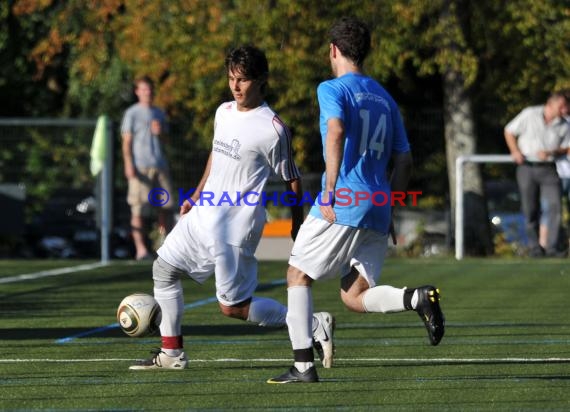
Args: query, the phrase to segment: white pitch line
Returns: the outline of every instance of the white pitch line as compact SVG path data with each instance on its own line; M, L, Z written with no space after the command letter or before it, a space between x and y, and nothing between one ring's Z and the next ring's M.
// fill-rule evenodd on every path
M520 358L514 357L512 358L435 358L431 359L421 358L341 358L335 359L335 362L365 362L388 363L416 363L429 364L452 363L471 363L475 364L488 363L570 363L570 358L561 358L557 357L543 358ZM61 359L40 358L36 359L0 359L0 363L70 363L101 362L133 362L141 359L121 358L104 358L82 359ZM189 363L214 363L231 362L236 363L259 362L290 362L292 359L260 358L250 359L228 358L222 358L218 359L190 359Z
M24 280L33 280L45 277L63 275L61 274L66 274L95 269L100 267L107 266L109 263L95 262L97 263L86 264L70 267L60 268L49 270L41 271L33 273L23 274L4 278L0 278L0 284L12 283Z

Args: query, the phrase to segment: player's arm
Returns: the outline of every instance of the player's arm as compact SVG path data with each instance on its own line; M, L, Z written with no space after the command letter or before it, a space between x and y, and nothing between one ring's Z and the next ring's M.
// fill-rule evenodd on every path
M505 140L510 152L512 157L516 164L522 164L524 161L524 157L519 148L517 142L516 136L512 133L505 129L504 134Z
M212 154L210 153L203 175L200 181L197 186L195 191L191 197L190 200L186 199L180 208L180 215L183 215L189 212L193 206L193 205L198 203L199 199L210 173L211 167L212 158Z
M324 192L322 195L320 209L324 219L332 224L336 219L336 215L333 208L334 204L334 196L343 156L344 144L344 125L341 119L337 118L330 118L327 122L327 132L325 140L325 145L326 167Z
M411 152L405 152L403 153L397 153L393 155L393 165L394 165L390 181L391 185L391 190L394 192L405 192L407 188L411 175L413 167L413 160Z
M302 223L304 219L304 215L302 203L302 186L301 179L294 179L286 182L286 186L287 192L291 192L295 194L294 200L291 200L292 206L291 205L292 226L291 235L293 240L295 240L298 232Z
M124 168L124 173L126 178L129 179L136 177L136 171L134 165L132 149L132 145L133 137L131 133L122 133L122 149Z

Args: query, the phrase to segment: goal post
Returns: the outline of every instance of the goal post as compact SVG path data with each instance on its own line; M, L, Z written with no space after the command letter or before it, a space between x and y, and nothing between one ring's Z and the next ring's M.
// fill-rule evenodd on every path
M456 160L456 191L455 214L455 254L456 260L461 260L464 256L464 187L463 180L464 164L469 162L474 163L514 163L514 161L510 155L465 155L463 156L459 156Z

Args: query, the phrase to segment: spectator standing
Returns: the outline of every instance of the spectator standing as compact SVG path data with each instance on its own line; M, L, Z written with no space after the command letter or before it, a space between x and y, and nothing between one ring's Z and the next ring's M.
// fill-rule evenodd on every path
M557 172L555 161L556 157L566 154L570 145L570 130L568 124L563 117L567 109L567 99L563 93L556 92L551 94L544 105L527 107L506 125L504 131L505 140L512 156L517 166L516 176L521 196L522 210L525 217L526 230L529 243L529 256L533 257L550 256L558 256L562 254L557 248L559 230L561 222L561 196L560 179ZM547 228L546 247L541 247L539 243L539 229L541 216L541 197L545 204Z
M153 259L147 244L147 233L145 220L151 216L151 206L149 202L149 196L153 188L165 189L166 193L161 192L161 196L167 196L168 200L161 206L158 212L158 223L161 236L165 236L172 229L174 209L173 211L172 188L167 160L163 151L167 129L166 116L164 112L153 104L154 90L153 82L147 75L135 80L134 86L138 102L127 109L124 115L121 128L122 140L122 149L124 165L124 174L128 181L128 190L127 201L131 209L131 225L132 235L136 250L136 260Z

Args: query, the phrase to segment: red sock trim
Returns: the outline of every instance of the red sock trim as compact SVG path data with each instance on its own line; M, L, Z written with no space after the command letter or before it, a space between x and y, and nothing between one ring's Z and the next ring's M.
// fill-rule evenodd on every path
M162 348L165 349L182 349L183 347L183 337L181 336L162 336L161 341L162 339Z

